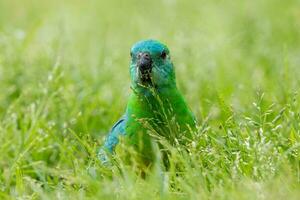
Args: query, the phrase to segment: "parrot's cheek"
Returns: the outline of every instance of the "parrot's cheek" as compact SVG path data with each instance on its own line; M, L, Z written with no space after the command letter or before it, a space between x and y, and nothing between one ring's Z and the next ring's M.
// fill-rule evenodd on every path
M156 85L159 83L159 72L155 69L153 69L151 74L153 83Z
M167 75L169 74L164 74L163 72L155 71L157 72L153 72L153 83L157 86L159 87L160 86L173 84L170 82L171 78Z

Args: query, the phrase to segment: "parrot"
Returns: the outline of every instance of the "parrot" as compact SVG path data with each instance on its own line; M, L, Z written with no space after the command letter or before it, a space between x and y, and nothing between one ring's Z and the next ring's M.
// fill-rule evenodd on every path
M129 69L131 82L131 91L125 112L120 118L112 127L105 139L103 146L98 150L98 157L104 165L110 163L110 156L115 154L115 150L119 143L120 139L124 140L126 145L133 147L140 157L139 161L146 167L152 164L155 158L152 141L155 135L163 138L173 145L176 143L185 143L192 140L193 134L196 130L196 120L194 115L188 106L182 94L178 89L176 82L175 71L168 47L159 41L151 39L140 41L134 44L130 51L130 65Z

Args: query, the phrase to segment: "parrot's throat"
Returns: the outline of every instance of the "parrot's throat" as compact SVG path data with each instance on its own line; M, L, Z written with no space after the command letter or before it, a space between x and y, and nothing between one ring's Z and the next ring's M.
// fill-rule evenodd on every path
M152 85L152 81L151 72L152 72L151 68L143 70L139 70L138 69L139 73L138 77L140 78L141 84L146 85Z

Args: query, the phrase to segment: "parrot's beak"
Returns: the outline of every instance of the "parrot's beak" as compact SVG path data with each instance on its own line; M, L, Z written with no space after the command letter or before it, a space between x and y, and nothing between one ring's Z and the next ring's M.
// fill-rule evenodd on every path
M138 54L137 69L138 67L139 76L142 82L146 83L147 82L151 82L151 78L152 64L152 59L150 55L150 53L146 52L142 52Z
M150 54L147 52L142 52L138 54L138 57L137 66L141 72L143 74L144 74L151 71L152 65L152 60Z

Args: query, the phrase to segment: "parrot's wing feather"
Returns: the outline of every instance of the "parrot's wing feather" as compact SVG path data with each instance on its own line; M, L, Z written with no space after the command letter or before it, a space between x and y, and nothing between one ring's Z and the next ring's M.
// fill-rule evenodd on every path
M119 141L118 137L121 135L125 135L125 127L127 119L126 114L125 114L117 121L111 129L109 133L106 138L105 142L102 148L99 149L98 155L102 163L105 164L109 163L109 159L107 153L113 153L115 147L118 143Z
M124 115L115 123L107 137L105 142L104 147L106 148L112 153L114 149L114 147L118 144L119 140L119 138L118 140L119 135L125 135L125 130L126 116Z

